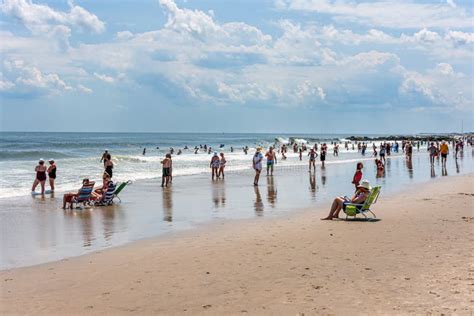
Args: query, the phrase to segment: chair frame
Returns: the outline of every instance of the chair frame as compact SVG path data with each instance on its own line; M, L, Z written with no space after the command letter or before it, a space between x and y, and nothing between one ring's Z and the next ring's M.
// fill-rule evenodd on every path
M355 215L348 215L346 212L346 218L347 220L349 216L353 216L355 219L358 213L359 214L363 215L366 219L370 220L371 218L370 218L365 214L368 213L372 214L373 218L372 219L376 219L377 218L374 212L371 211L370 208L372 205L376 203L379 197L381 190L381 186L376 186L374 187L373 187L366 201L362 204L350 203L345 204L349 206L361 207L361 209L357 211ZM370 195L375 194L374 198ZM370 200L374 200L373 201L369 203Z

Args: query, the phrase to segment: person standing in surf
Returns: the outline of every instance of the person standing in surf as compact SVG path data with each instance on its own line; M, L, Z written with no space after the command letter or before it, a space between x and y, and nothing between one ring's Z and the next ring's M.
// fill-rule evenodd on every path
M212 171L212 180L219 177L219 174L220 160L218 155L217 152L214 152L213 156L211 159L210 163L210 167Z
M104 162L105 172L112 178L113 173L113 169L114 165L112 161L111 156L110 154L107 154L105 159Z
M105 149L100 161L101 163L102 161L105 165L107 155L109 155L108 151L109 150Z
M254 153L252 164L253 162L253 169L254 169L256 173L254 179L254 186L257 186L258 184L259 178L262 168L262 164L263 156L261 152L262 148L261 147L257 147L255 154Z
M223 180L225 178L224 169L226 164L226 160L222 151L220 154L220 166L219 168L218 179L221 175Z
M271 175L273 175L274 165L277 164L277 159L276 154L273 150L273 147L270 147L268 152L265 155L267 159L267 175L268 177L270 171L271 173Z
M37 166L35 167L36 177L33 184L32 188L32 192L34 195L36 187L37 187L39 183L41 186L41 194L43 195L45 191L45 182L47 178L46 171L47 173L47 168L44 164L44 160L40 159Z
M47 170L48 175L49 179L50 189L51 187L51 192L54 192L55 188L55 186L56 172L57 168L53 159L50 159L49 161L50 165Z
M309 172L311 172L311 168L312 166L315 172L315 164L316 158L318 155L315 149L316 148L312 148L308 154L309 158Z
M320 160L322 164L323 169L325 166L326 153L327 147L325 143L321 146L320 153Z
M162 180L161 187L167 186L165 187L167 187L170 181L171 169L171 154L167 153L165 157L166 158L161 161L162 167Z

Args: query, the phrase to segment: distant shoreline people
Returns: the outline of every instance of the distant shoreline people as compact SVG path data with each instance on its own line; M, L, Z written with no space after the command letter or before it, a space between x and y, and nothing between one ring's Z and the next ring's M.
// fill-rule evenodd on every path
M102 161L105 165L106 158L109 153L108 154L108 149L105 149L103 154L102 155L101 159L100 160L101 163Z
M41 187L41 194L45 194L45 182L47 178L47 168L44 164L45 161L41 158L38 163L38 164L35 168L36 175L32 188L32 193L34 193L36 189L36 188L40 183Z

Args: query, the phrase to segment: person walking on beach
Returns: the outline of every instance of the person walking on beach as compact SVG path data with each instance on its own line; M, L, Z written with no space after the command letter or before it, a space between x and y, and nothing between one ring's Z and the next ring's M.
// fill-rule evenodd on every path
M442 161L442 165L446 166L447 156L449 153L449 147L445 141L442 141L442 144L440 146L440 150Z
M218 155L217 152L214 152L213 156L211 159L210 163L210 167L212 171L212 179L213 181L215 177L218 178L219 176L219 174L220 160Z
M113 169L114 165L112 161L111 156L110 154L107 154L105 159L104 162L105 171L112 179L113 173Z
M162 180L161 187L167 186L165 187L167 187L170 181L171 167L171 154L167 153L165 157L161 162L162 166Z
M277 159L276 154L273 150L273 147L269 147L269 151L265 154L265 156L267 160L267 177L269 174L270 171L272 176L273 176L274 165L277 164Z
M430 147L428 149L430 157L430 161L431 165L435 165L434 164L435 157L437 153L437 149L435 145L434 146L434 142L431 142Z
M322 168L326 167L325 166L326 151L326 147L327 148L325 143L321 146L320 153L320 160L322 164Z
M224 172L224 169L226 164L226 160L222 151L220 154L220 164L218 177L218 179L221 175L223 180L225 176Z
M263 156L261 152L261 148L259 147L257 147L256 151L253 157L253 168L255 171L256 172L254 180L254 186L257 186L258 184L259 178L262 168L262 164Z
M44 160L41 158L39 161L37 166L35 167L36 177L33 184L32 189L32 193L34 193L36 188L39 183L41 186L41 194L44 194L45 190L45 183L47 176L46 177L47 168L44 164Z
M309 158L309 172L311 172L311 167L313 167L314 172L315 170L315 162L318 155L314 148L312 148L308 154Z
M355 186L356 191L359 185L363 175L362 173L363 165L361 162L359 162L356 167L356 171L353 178L352 184L356 185Z
M379 154L381 162L382 160L384 164L385 162L385 146L383 143L380 147Z
M54 192L55 188L55 186L56 172L57 168L53 159L50 159L49 161L50 165L47 170L48 175L49 179L50 189L51 187L51 192Z

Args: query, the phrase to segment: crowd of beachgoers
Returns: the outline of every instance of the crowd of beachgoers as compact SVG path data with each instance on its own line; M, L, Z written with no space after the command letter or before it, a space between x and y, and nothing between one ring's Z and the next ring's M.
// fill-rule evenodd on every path
M307 159L309 172L316 172L316 162L319 158L321 168L325 168L326 156L332 151L331 155L337 158L341 150L356 150L362 156L373 157L376 167L376 177L383 177L385 170L385 163L392 154L404 154L407 160L411 160L414 151L424 151L428 153L432 169L436 160L441 160L441 166L445 168L450 151L455 159L462 155L465 145L472 146L473 137L461 137L449 141L405 140L385 141L377 144L373 142L369 148L368 143L361 141L350 141L323 143L315 143L311 146L306 142L282 144L277 142L264 152L263 147L256 147L250 164L255 172L253 185L258 186L261 173L266 168L266 176L273 176L274 170L279 160L286 160L288 151L293 151L301 161ZM339 197L334 200L330 213L325 219L337 218L339 213L348 203L363 204L372 189L368 180L363 180L363 163L358 161L352 183L355 188L355 193L352 198L344 197ZM44 159L40 159L35 169L36 175L32 188L32 194L38 194L34 191L40 184L42 194L54 192L57 173L57 165L53 158L49 160L49 166L46 166ZM219 152L215 151L210 146L201 144L194 147L194 154L204 153L210 155L209 166L211 170L211 179L215 181L225 178L225 170L228 162L223 151ZM102 186L90 192L90 199L94 201L103 201L108 190L115 187L112 180L114 167L111 153L106 149L100 159L103 166ZM170 148L161 161L162 169L161 186L166 187L172 184L173 178L173 161L172 157L175 153L175 148ZM65 194L63 200L63 209L69 204L71 208L80 191ZM93 187L94 183L87 178L82 183L83 187ZM247 145L239 149L247 156L250 149ZM46 182L49 178L50 191L45 190ZM181 155L183 151L179 148L175 155ZM230 152L235 152L236 148L230 147ZM146 155L146 148L143 148L142 155ZM182 150L189 150L186 145Z

